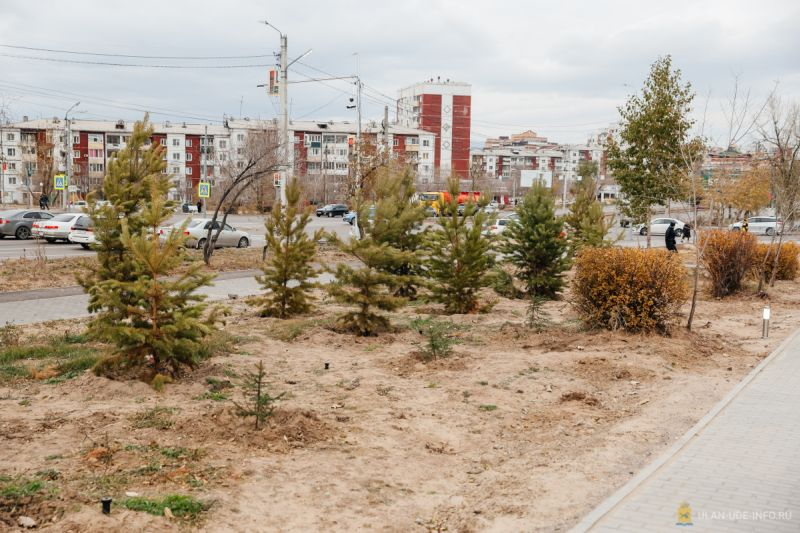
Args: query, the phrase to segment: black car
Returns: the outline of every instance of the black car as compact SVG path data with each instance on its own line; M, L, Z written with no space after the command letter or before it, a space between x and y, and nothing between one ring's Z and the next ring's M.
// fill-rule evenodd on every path
M346 205L342 204L329 204L317 209L316 214L317 217L326 216L328 217L343 216L348 213L348 209Z

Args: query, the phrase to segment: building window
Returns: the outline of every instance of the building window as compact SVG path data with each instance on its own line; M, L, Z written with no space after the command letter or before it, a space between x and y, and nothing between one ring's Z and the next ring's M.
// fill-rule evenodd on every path
M323 142L326 143L335 143L335 141L336 137L333 135L324 135L323 138Z
M116 145L120 143L120 136L118 135L109 135L107 138L108 143Z
M422 155L422 159L429 159L429 153L427 152L423 152Z
M89 157L96 158L102 158L103 156L103 150L101 149L89 149Z
M219 156L220 161L226 161L227 159L227 154L223 153L222 152Z
M192 147L192 141L191 139L187 139L185 143L185 146L188 147Z
M34 162L27 162L26 165L26 170L28 174L33 174L36 170L38 165Z
M347 143L347 136L343 135L337 135L336 138L336 143Z
M424 139L422 143L422 146L425 147L429 147L430 145L430 140L428 139Z
M101 143L102 141L99 135L92 135L89 139L90 142L95 143Z
M173 167L172 172L174 174L180 174L181 172L181 168L179 167Z
M314 156L319 156L320 154L320 148L310 148L308 152L309 155Z
M192 169L191 167L187 167L186 169L186 173L187 175L191 175L192 173Z
M239 133L238 135L237 133L237 141L244 141L244 134Z
M15 136L14 133L7 133L6 138L7 141L13 141L15 140Z
M17 180L15 176L9 176L8 181L9 185L15 185Z
M193 159L193 154L191 153L187 153L186 156L186 161L192 161Z
M16 167L16 162L12 162L8 163L8 168L11 170L16 170L17 166Z
M89 171L92 172L102 172L104 167L105 166L101 163L90 163L89 166Z
M173 153L173 155L172 159L178 161L182 160L181 159L181 154L179 153Z
M80 142L80 137L77 135L76 135L72 137L73 141L72 140L73 144L79 144Z
M7 155L10 156L15 156L16 154L16 149L14 148L7 148Z
M219 148L221 149L225 149L227 145L226 140L220 140L219 143Z
M395 138L393 140L393 145L394 147L398 147L399 145L399 139Z
M172 141L172 145L176 147L180 146L180 140L176 138L173 138Z

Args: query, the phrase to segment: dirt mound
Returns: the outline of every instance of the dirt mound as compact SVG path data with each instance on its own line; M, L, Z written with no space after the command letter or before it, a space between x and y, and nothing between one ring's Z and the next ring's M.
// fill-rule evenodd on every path
M331 440L339 433L314 412L309 410L283 409L279 407L260 429L255 430L253 418L237 416L235 408L226 406L215 410L206 416L179 421L173 428L180 433L189 435L201 441L232 442L249 447L285 452L298 448L304 448L318 442Z
M65 511L64 506L60 505L56 502L46 500L39 496L36 495L18 499L0 498L0 526L9 530L15 529L18 524L18 518L23 516L32 518L37 524L41 524L58 520L64 515Z
M467 368L467 362L468 358L463 354L455 353L445 358L434 359L426 361L424 355L418 351L414 351L398 358L393 358L386 362L386 367L396 374L402 377L407 377L416 374L422 374L433 373L441 371L461 371Z
M588 394L584 392L578 391L571 391L573 392L568 392L561 395L560 400L562 402L574 401L578 401L590 406L599 406L600 402L597 398Z

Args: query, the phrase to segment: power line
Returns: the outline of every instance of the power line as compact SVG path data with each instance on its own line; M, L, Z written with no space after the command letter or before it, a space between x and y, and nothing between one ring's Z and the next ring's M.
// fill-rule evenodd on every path
M63 59L18 55L19 54L0 53L0 56L21 59L50 62L74 64L85 64L89 65L144 68L173 69L227 69L250 68L259 68L275 66L271 64L256 64L234 65L174 65L152 64L141 64L119 63L78 60Z
M273 57L273 54L246 55L240 56L159 56L137 55L132 55L108 53L84 52L57 49L39 48L27 46L0 44L0 47L5 48L46 52L79 55L106 57L137 58L138 59L157 59L180 60L209 60L232 59L248 59L269 57Z

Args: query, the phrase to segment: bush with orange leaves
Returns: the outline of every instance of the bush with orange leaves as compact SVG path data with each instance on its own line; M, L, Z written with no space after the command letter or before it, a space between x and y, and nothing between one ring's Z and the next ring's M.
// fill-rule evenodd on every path
M576 261L576 272L572 287L576 307L587 326L614 329L621 329L632 332L666 332L675 315L688 296L687 273L678 254L662 250L622 248L588 248L581 251Z
M800 268L800 261L798 257L800 254L800 245L794 242L783 242L780 247L780 254L778 258L778 266L776 274L776 280L792 280L796 279ZM756 278L758 277L758 272L763 269L762 273L765 281L769 281L771 276L776 253L778 249L777 244L773 245L767 244L758 244L756 251L755 267L754 270Z
M700 233L699 245L702 251L701 258L702 265L706 270L711 282L711 294L716 297L724 297L740 291L746 276L750 273L756 264L757 252L757 239L753 234L739 231L712 230Z

